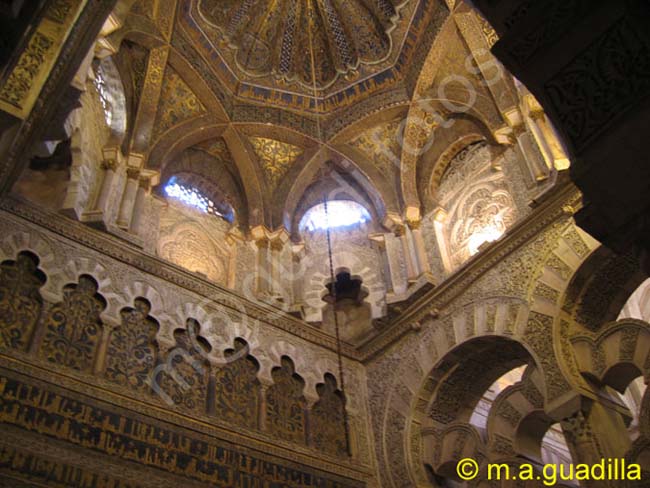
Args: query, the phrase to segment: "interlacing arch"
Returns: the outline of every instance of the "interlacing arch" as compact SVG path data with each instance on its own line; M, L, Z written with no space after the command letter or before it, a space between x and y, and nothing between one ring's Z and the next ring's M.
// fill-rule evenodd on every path
M643 435L622 452L602 441L608 429L630 420L629 412L621 400L599 401L599 384L623 392L636 377L647 374L649 345L647 322L628 319L597 327L597 334L574 319L589 315L583 310L594 299L584 298L593 293L597 283L579 278L594 273L594 260L604 269L622 268L620 259L609 259L596 242L576 227L570 219L562 219L548 231L547 237L532 244L537 256L531 259L524 253L511 264L519 271L507 279L518 281L510 286L523 285L525 299L494 297L472 303L451 313L424 319L415 350L398 368L384 412L384 462L391 466L390 474L395 486L401 486L398 476L409 477L416 486L437 486L457 461L472 451L481 463L490 459L507 459L506 463L543 462L540 450L546 430L563 431L567 441L566 455L576 463L589 461L585 452L636 459L645 456L649 444ZM494 397L484 430L470 423L470 414L487 387L501 374L519 365L527 365L524 377ZM630 266L611 276L616 285L604 283L608 290L619 290L602 307L615 317L638 283L640 278ZM586 425L594 431L586 448L576 451L574 446ZM401 454L392 445L401 435L406 435L406 451ZM615 419L608 426L602 415L613 408ZM650 402L645 395L639 417ZM490 347L500 353L490 360ZM409 470L402 470L400 462L408 462ZM598 352L609 346L610 352Z

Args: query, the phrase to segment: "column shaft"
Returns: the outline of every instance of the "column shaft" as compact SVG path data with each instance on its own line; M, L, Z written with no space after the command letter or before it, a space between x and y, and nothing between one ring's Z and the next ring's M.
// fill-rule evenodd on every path
M130 227L130 231L135 234L139 234L145 210L145 204L149 186L149 181L140 179L137 190L132 214L132 218Z
M122 198L117 222L117 226L127 229L129 228L131 223L138 185L139 170L129 168L127 171L127 179L124 192Z
M117 164L115 160L107 160L102 163L103 175L101 186L95 205L94 204L95 209L100 211L105 212L106 208L105 207L110 195L115 174Z

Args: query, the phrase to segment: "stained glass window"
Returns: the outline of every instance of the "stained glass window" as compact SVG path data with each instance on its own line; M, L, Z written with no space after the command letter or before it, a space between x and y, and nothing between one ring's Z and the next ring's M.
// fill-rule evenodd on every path
M300 229L305 229L309 231L331 229L362 224L370 220L370 215L366 208L359 204L353 201L336 200L328 202L328 211L326 215L324 203L318 204L309 209L302 218L300 225Z

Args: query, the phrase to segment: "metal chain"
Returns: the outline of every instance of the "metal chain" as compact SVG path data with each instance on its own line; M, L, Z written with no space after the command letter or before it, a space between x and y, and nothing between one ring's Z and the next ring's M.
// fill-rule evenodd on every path
M351 448L349 419L347 411L347 396L345 390L345 385L342 354L342 345L340 335L340 329L338 317L336 310L336 279L334 270L328 207L328 202L327 195L324 195L323 201L326 220L326 230L331 284L332 306L334 317L336 339L340 389L343 398L342 409L346 448L348 456L352 456ZM318 92L316 84L316 68L311 30L311 27L309 31L311 64L313 85L313 90L316 113L316 128L318 143L321 149L325 145L322 136L322 130L319 110L319 103Z
M326 223L326 231L328 251L329 264L331 283L331 292L335 329L337 349L340 388L343 398L343 419L347 454L351 457L350 429L347 408L347 396L345 390L345 385L342 354L342 345L340 337L340 329L337 311L336 310L336 280L333 262L333 256L329 221L328 202L326 195L323 200Z

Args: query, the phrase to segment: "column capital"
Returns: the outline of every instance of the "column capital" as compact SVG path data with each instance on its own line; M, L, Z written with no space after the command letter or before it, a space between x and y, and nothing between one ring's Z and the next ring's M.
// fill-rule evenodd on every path
M527 131L526 125L522 122L522 123L516 125L512 127L512 132L513 136L517 139L523 134Z
M403 224L398 224L400 225L396 225L393 230L395 236L397 237L401 237L405 235L406 231L406 226Z
M419 219L415 220L406 220L406 223L409 229L413 230L417 230L420 229L422 221Z
M259 238L254 240L256 246L260 249L265 249L269 247L269 243L270 243L269 239L264 236L264 237Z
M101 169L106 170L114 171L118 168L118 163L117 159L111 158L110 159L106 159L102 160L101 165Z
M545 114L543 110L539 109L534 109L536 110L531 110L529 113L530 118L535 121L545 120Z
M270 242L270 246L271 250L276 251L281 251L284 247L284 242L280 239L271 239Z
M139 168L129 167L126 170L127 179L134 180L139 180L140 176L141 173Z
M140 176L138 180L139 187L145 190L145 191L149 191L151 187L151 182L150 178L142 176Z

